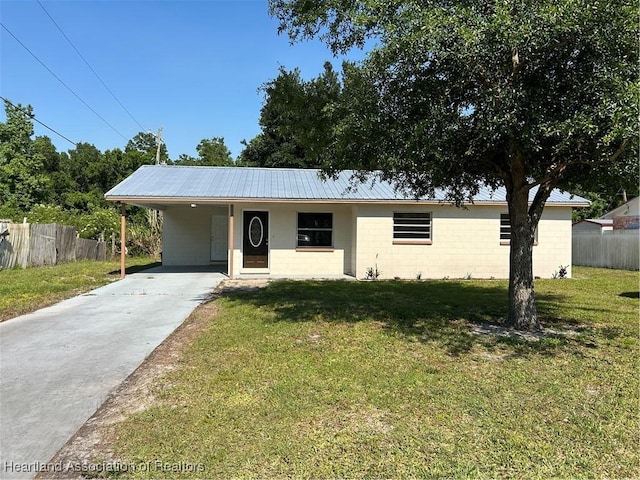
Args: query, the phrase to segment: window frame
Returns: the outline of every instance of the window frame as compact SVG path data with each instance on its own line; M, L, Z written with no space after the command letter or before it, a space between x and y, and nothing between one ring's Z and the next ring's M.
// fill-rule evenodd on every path
M499 239L501 245L510 245L511 230L510 221L510 217L508 213L500 213L499 224Z
M392 243L398 245L431 245L433 242L433 211L394 211L392 215ZM428 222L422 223L405 223L397 222L397 220L410 220L417 221L426 219L428 215ZM397 230L407 226L414 227L424 227L426 231L422 232L418 230ZM405 237L395 236L398 234L403 234L407 235L412 233L422 234L425 236Z
M499 241L500 245L508 246L510 243L511 230L510 221L510 217L508 213L500 213L499 224ZM538 227L537 225L534 234L534 246L538 245ZM508 238L503 238L503 235L505 235L506 228L508 228ZM505 224L505 219L507 223Z
M298 211L296 215L297 220L296 229L296 251L334 251L334 244L335 240L334 235L334 213L325 211ZM311 235L308 235L303 232L329 232L330 236L330 245L300 245L300 235L307 235L311 239ZM328 215L330 220L330 227L301 227L301 215Z

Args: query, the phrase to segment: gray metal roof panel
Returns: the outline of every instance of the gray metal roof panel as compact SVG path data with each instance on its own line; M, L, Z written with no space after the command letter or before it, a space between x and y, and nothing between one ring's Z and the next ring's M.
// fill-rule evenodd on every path
M393 185L379 180L358 185L354 188L350 188L352 171L343 171L335 179L321 180L318 170L306 169L277 169L242 167L215 167L144 165L105 194L106 199L174 199L178 201L185 199L287 200L366 201L395 201L412 200L401 193L394 191ZM486 187L481 189L474 198L475 202L506 203L506 194L504 187L494 190ZM546 203L588 204L588 200L554 189ZM434 199L421 199L425 201L440 201L444 199L443 191L437 191ZM530 193L530 201L535 194L534 188Z

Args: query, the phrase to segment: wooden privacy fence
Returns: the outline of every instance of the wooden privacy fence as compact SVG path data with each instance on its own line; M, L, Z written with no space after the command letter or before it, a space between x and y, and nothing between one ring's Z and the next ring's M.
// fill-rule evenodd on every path
M629 270L640 270L640 230L614 230L602 233L574 233L572 237L572 265L577 265Z
M28 224L0 223L0 268L11 269L18 265L22 267L33 266L54 265L58 263L87 259L92 260L106 260L106 249L105 242L101 241L78 238L75 227L66 226L55 224ZM8 231L8 235L2 235L2 231Z

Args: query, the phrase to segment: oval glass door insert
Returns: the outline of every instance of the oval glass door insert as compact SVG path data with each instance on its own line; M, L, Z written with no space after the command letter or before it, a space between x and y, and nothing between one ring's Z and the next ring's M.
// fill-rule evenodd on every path
M260 246L262 242L263 238L264 230L262 221L259 217L255 216L251 220L249 224L249 240L251 244L254 248Z

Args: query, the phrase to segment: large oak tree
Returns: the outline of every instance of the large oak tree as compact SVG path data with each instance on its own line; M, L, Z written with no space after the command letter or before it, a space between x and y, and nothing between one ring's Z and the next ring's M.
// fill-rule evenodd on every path
M362 63L345 67L343 99L339 108L334 160L326 167L329 172L341 170L358 158L363 175L377 175L395 183L398 188L418 197L433 195L435 187L445 189L450 200L458 204L469 201L482 185L505 187L511 224L509 299L509 324L519 329L540 329L535 303L532 270L532 249L536 226L552 189L588 185L632 174L637 179L638 86L637 3L623 0L450 1L408 0L270 0L270 12L279 20L281 32L287 32L293 41L320 36L336 54L369 42L375 45Z

